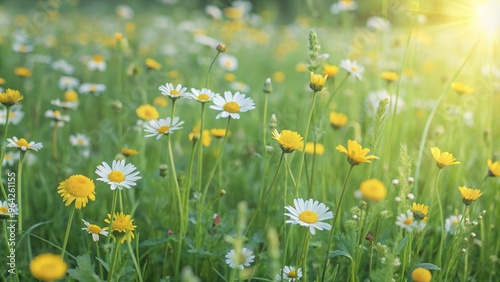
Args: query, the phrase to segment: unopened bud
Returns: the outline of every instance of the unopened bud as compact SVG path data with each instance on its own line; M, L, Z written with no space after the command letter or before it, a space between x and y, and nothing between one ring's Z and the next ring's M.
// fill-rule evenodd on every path
M482 215L486 214L486 210L482 210L481 212L481 216Z
M415 197L414 194L410 193L407 195L407 198L410 200L414 200Z
M216 50L219 52L223 53L227 51L227 47L226 44L222 43L220 43L216 46Z
M373 243L374 239L374 238L369 232L365 237L366 240L372 243Z
M274 147L269 145L267 145L266 144L265 149L268 154L272 154L274 151Z
M469 235L474 238L475 236L476 238L476 233L473 232Z
M114 111L118 111L122 110L123 106L123 105L120 101L116 101L116 100L111 102L111 107Z
M127 158L122 154L120 153L116 155L114 159L115 160L119 161L124 160Z
M402 201L401 200L401 198L397 196L396 198L395 196L395 201L398 202Z
M270 123L269 125L271 129L277 128L277 118L275 114L272 114L270 119Z
M159 168L160 174L160 176L165 177L168 175L168 165L164 164L160 164Z
M412 185L415 181L413 177L408 177L408 181L409 185Z
M392 183L394 186L398 186L399 184L399 180L398 179L394 179L393 181L392 179Z
M464 254L468 253L467 252L467 251L464 247L463 250L462 248L460 252Z
M269 94L272 93L272 87L271 78L267 78L265 81L264 85L263 86L263 91L265 94Z
M221 189L220 191L220 195L221 197L225 195L226 194L226 190L225 189Z

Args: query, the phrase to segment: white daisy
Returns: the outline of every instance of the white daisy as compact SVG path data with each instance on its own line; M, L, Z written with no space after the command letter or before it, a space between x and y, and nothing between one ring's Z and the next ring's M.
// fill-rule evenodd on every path
M87 231L88 231L89 234L92 234L93 241L95 242L99 241L99 235L107 236L109 232L103 229L97 225L91 224L83 219L82 220L86 227L81 229Z
M13 124L16 125L20 123L24 116L24 112L19 109L21 109L21 105L16 105L12 107L11 106L11 110L9 114L9 124ZM7 112L6 108L1 108L0 111L0 125L5 125Z
M79 90L80 93L85 94L94 93L92 94L98 95L105 91L106 90L106 86L103 84L88 83L84 83L80 85Z
M13 152L15 153L7 152L4 154L4 158L2 164L5 165L12 166L14 165L16 161L18 161L20 157L19 152Z
M70 117L67 115L62 115L60 111L58 110L47 110L44 115L45 117L53 119L53 120L66 122L70 120Z
M345 70L351 75L356 78L360 80L362 79L362 75L364 71L364 67L358 64L357 61L353 61L352 63L349 59L345 59L340 62L339 66Z
M238 268L242 270L243 270L245 266L250 266L250 265L254 260L255 256L252 251L247 249L248 248L243 248L240 253L238 253L233 249L229 252L227 253L225 257L226 259L226 263L232 268Z
M349 11L356 10L358 6L358 5L355 1L349 0L340 0L340 1L333 4L332 5L330 8L331 13L334 14L338 14L345 11Z
M213 101L215 105L211 105L210 108L216 110L221 111L216 117L216 119L230 117L234 119L239 119L240 117L239 112L245 112L254 109L255 105L252 99L244 94L237 92L233 95L230 91L225 91L224 98L220 95L214 95Z
M284 206L290 212L284 214L291 218L285 222L290 223L294 225L298 224L305 227L309 227L311 234L314 235L315 233L315 229L322 230L329 230L333 227L331 225L321 221L327 220L333 218L333 212L329 211L327 206L312 199L305 201L301 198L297 199L294 199L294 207L290 206Z
M381 17L373 16L368 18L366 24L367 28L376 32L380 31L384 31L389 30L391 25L389 21L386 19Z
M13 51L20 53L28 53L33 51L34 49L33 45L29 45L15 42L12 46Z
M133 10L130 6L122 4L120 5L118 5L115 9L116 14L120 17L124 19L128 20L132 19L134 15L134 11Z
M414 220L413 213L410 211L409 210L406 214L404 213L399 214L397 217L396 225L400 226L401 228L405 229L409 232L410 232L415 228L417 228L417 224L418 224L416 220Z
M460 215L453 215L445 219L445 231L453 235L455 232L459 224L462 219L462 216Z
M166 83L166 85L163 85L159 86L159 89L164 96L168 96L173 100L184 97L189 97L190 93L185 91L188 89L180 84L178 84L175 88L172 83Z
M74 89L79 86L80 81L76 78L68 76L61 76L58 83L61 90L65 90Z
M72 65L71 65L66 61L62 59L60 59L52 63L52 68L57 71L59 71L67 75L71 75L73 73L74 69Z
M76 109L78 106L78 101L62 101L59 99L54 99L56 100L51 100L51 104L61 108L64 109Z
M4 219L12 217L18 214L18 209L17 204L13 203L8 204L10 203L7 201L0 201L0 219Z
M89 137L84 134L78 133L74 134L76 135L70 135L69 140L72 146L79 147L88 147L90 143L90 141Z
M205 7L205 13L206 13L211 16L214 20L220 20L222 17L222 11L216 6L212 5L208 5L206 6Z
M214 93L214 92L209 89L205 88L203 88L200 90L194 89L196 88L191 88L191 90L190 97L202 103L204 103L212 100L215 94Z
M293 282L297 281L302 277L302 273L301 268L296 269L295 267L291 266L284 266L284 267L280 273L275 276L275 279L279 281L286 281ZM283 277L281 277L281 272L283 275Z
M166 119L153 120L149 121L149 124L144 125L146 133L147 132L151 134L149 134L144 137L151 137L156 136L156 140L162 137L163 135L167 135L173 133L173 131L180 129L182 129L181 125L184 124L184 121L180 121L178 117L174 117L173 122L171 122L171 118L167 117Z
M111 191L117 188L121 190L124 188L130 189L132 186L136 186L136 181L142 178L138 175L139 171L133 172L137 169L133 164L129 164L125 165L125 161L123 160L118 161L114 160L111 167L105 162L102 162L102 165L98 165L95 172L101 177L96 179L110 184Z
M225 54L221 54L218 61L220 66L221 67L225 70L229 71L233 71L237 69L238 67L238 62L237 58L231 55Z
M24 151L31 150L37 151L43 148L43 144L32 141L28 143L26 139L22 138L18 139L18 138L14 136L15 137L9 138L6 140L10 143L6 146L9 147L17 148Z
M106 69L106 63L104 57L100 55L94 55L87 63L87 68L92 71L97 70L101 71L105 71Z

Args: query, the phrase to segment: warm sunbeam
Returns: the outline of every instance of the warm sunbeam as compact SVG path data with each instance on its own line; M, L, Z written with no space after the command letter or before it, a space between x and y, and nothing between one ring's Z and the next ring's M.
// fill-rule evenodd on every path
M476 8L477 23L481 29L485 32L488 37L491 38L500 34L500 2L495 2L491 1L478 5Z

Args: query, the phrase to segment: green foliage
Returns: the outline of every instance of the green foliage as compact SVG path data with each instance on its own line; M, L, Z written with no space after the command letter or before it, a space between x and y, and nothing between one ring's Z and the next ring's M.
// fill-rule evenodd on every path
M98 282L105 281L100 279L98 275L94 272L94 264L92 263L89 255L81 255L76 258L77 267L73 269L68 269L69 276L73 279L83 282Z

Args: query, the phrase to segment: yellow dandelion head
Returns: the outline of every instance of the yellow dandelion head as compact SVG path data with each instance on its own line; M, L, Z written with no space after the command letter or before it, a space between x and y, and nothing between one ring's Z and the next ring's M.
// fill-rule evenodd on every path
M139 106L136 110L136 113L138 117L142 119L147 121L157 119L159 118L159 114L156 108L151 105L147 104Z
M325 75L316 74L312 72L310 72L310 83L309 85L311 89L315 92L318 92L322 90L326 81L328 77L329 76L325 74Z
M77 102L78 100L78 95L76 91L72 90L66 90L64 94L64 101L69 102Z
M379 158L373 155L367 156L367 155L370 151L370 149L366 148L362 148L362 146L355 141L353 140L348 140L348 146L347 150L344 146L340 145L337 146L336 149L341 152L346 154L348 157L348 162L352 165L358 165L366 162L370 163L372 159L377 159Z
M421 204L413 203L411 210L413 212L413 216L417 219L426 221L426 216L428 212L429 207L427 205Z
M132 155L137 155L139 152L137 150L129 148L121 148L121 154L125 156L125 157L134 156Z
M161 64L159 63L155 60L151 58L147 58L145 61L145 66L146 64L147 69L152 70L159 70L161 68Z
M215 129L211 129L210 132L211 135L217 138L221 138L225 136L226 132L226 130L222 128L213 128ZM227 134L227 136L229 136L231 135L231 131L228 131Z
M323 74L327 75L328 77L332 77L336 75L338 73L339 69L339 67L335 65L330 65L325 63L323 66Z
M416 282L429 282L432 280L432 276L431 272L427 269L425 268L420 267L416 268L412 271L411 276L412 280Z
M283 130L279 133L275 128L272 132L273 137L278 143L280 147L284 153L290 153L294 151L295 150L302 150L304 146L304 141L302 136L296 132L288 130Z
M374 178L362 182L360 186L360 190L363 197L364 198L369 200L378 201L385 199L387 195L387 190L386 186L379 180Z
M497 161L493 162L491 161L493 160L488 160L488 175L492 177L496 177L500 176L500 162Z
M112 233L114 237L121 237L121 243L128 239L129 241L136 237L133 232L137 226L133 225L134 218L132 220L131 215L127 215L122 212L118 212L113 215L113 219L111 229ZM108 225L111 221L111 216L112 215L108 214L108 218L104 220Z
M456 93L461 95L466 94L470 94L474 92L475 90L474 88L467 85L463 83L459 82L452 82L451 85L451 87Z
M316 142L316 146L314 146L314 142L307 142L305 145L304 149L305 153L310 154L323 155L325 149L323 144L317 143Z
M384 72L383 71L380 75L380 77L388 82L393 82L398 80L399 76L396 72L388 71Z
M337 129L343 126L347 123L348 119L348 117L344 114L336 112L331 112L329 116L329 120L331 125L334 129Z
M473 203L472 202L478 199L482 194L482 192L478 189L474 189L463 186L459 187L463 202L465 205L469 205Z
M80 209L83 207L85 207L89 199L95 202L95 185L91 179L85 176L81 175L74 175L61 182L58 187L58 192L61 196L66 206L70 205L74 200L76 209Z
M18 76L23 77L30 77L32 74L31 70L25 67L18 67L14 69L14 73Z
M0 93L0 103L7 107L9 107L13 105L22 100L23 100L24 97L22 96L18 90L7 89L4 93Z
M447 152L441 152L440 148L435 147L431 147L431 152L436 162L436 164L440 169L445 167L448 166L456 164L460 164L460 162L457 162L455 158L451 153Z
M67 269L67 265L64 261L60 255L50 254L52 253L48 253L39 255L32 259L29 266L31 274L37 279L44 281L50 281L57 280L63 277L66 273Z

